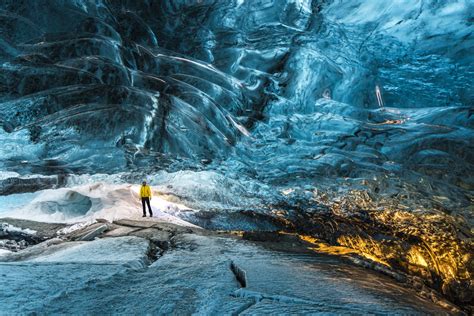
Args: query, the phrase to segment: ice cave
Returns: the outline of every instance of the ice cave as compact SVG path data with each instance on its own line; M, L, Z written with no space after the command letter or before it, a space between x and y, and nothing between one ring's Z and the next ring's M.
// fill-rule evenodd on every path
M474 303L474 1L467 0L0 0L0 315L392 315L473 315Z

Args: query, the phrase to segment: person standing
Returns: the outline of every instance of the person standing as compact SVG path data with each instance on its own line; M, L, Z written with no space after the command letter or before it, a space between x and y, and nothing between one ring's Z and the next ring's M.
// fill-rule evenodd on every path
M146 204L148 205L149 215L151 217L153 217L153 214L150 203L152 197L152 193L151 189L149 185L147 185L146 181L143 181L141 188L139 193L143 208L143 217L146 217Z

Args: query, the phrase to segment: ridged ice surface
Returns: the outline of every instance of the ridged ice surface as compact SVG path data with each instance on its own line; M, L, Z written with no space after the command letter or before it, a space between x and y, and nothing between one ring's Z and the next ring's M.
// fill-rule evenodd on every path
M0 4L0 213L26 218L71 221L102 217L109 219L140 215L136 195L131 189L146 177L162 200L184 208L168 209L156 202L162 217L215 229L266 230L281 229L322 238L331 244L348 247L365 257L375 259L392 268L417 277L459 306L473 305L474 293L472 260L474 212L474 129L473 1L401 0L392 1L340 0L116 0L2 0Z
M229 178L285 188L340 186L341 180L352 187L368 189L375 194L415 196L419 199L429 196L442 197L433 204L456 209L466 206L472 197L473 169L472 45L472 5L467 1L398 1L387 4L371 1L165 1L59 1L3 1L1 5L0 76L1 168L22 173L88 173L144 170L214 169Z
M300 254L289 255L273 252L248 244L225 238L211 238L202 236L187 235L178 237L179 248L166 253L151 265L145 264L147 240L136 237L105 238L80 244L49 246L49 255L42 254L32 259L9 262L0 262L0 271L4 276L0 279L2 306L2 314L24 314L38 312L50 314L78 313L89 314L107 313L124 315L128 314L179 315L241 314L245 315L266 314L361 314L369 313L386 314L443 314L445 311L422 300L386 277L368 274L363 269L353 267L333 258ZM248 288L240 288L229 267L232 260L248 272ZM98 256L95 249L102 249Z

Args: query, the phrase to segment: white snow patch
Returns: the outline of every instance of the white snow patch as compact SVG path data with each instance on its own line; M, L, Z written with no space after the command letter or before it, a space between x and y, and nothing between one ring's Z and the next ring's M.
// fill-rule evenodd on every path
M23 229L12 225L7 223L2 223L1 226L1 230L7 232L16 232L23 233L29 235L34 235L38 232L37 231L29 229Z
M18 177L20 176L19 174L15 172L1 171L0 172L0 180L4 180L10 178Z
M73 231L93 222L97 219L104 219L110 222L120 219L141 219L142 213L142 205L138 195L139 185L123 184L110 184L100 182L65 188L44 190L38 192L24 205L2 211L2 216L46 222L58 222L76 224L63 230L62 232ZM192 210L185 205L168 201L155 192L151 204L155 219L172 223L183 226L195 226L177 217L182 210Z
M4 249L0 249L0 256L8 254L13 252L10 251L5 249Z

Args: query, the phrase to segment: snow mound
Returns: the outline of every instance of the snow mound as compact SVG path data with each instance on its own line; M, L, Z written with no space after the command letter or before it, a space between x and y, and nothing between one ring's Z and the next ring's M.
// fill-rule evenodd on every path
M10 208L2 211L2 216L46 222L71 223L91 223L98 219L104 219L111 222L115 220L127 218L136 219L142 218L142 206L138 196L139 186L128 184L108 184L100 182L64 188L43 190L27 199L27 203L16 208ZM168 201L155 192L155 195L152 199L151 204L155 219L185 226L193 225L178 218L181 211L193 211L184 205ZM69 229L79 228L83 224L78 224ZM17 193L16 198L21 199L23 195Z

